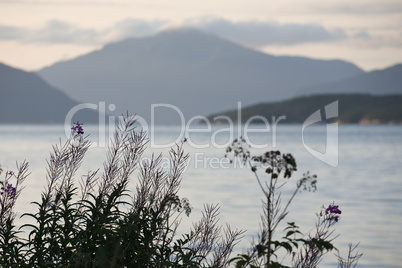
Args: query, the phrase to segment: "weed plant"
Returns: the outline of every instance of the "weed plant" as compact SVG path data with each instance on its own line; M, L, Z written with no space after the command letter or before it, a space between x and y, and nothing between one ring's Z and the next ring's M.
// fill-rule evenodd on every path
M296 268L316 268L325 254L333 250L337 251L332 242L335 238L333 226L339 221L341 212L338 206L333 203L327 207L323 206L320 212L316 214L317 220L314 232L302 233L294 222L287 222L281 238L277 240L278 226L285 219L289 212L289 206L298 192L302 190L315 191L317 187L317 176L306 172L297 182L293 193L283 206L281 190L297 169L296 161L290 153L284 154L279 151L268 151L261 155L251 155L250 148L243 137L234 140L231 145L227 148L225 157L231 158L231 162L238 160L249 166L256 179L263 196L262 203L261 228L256 241L252 241L251 246L246 253L238 255L229 261L237 267L291 268L283 263L283 259L279 260L279 254L282 249L290 259L291 267ZM360 252L352 253L357 249L350 244L348 257L344 260L338 253L339 267L354 267L362 255ZM261 169L266 178L266 180L261 174Z
M19 227L15 225L15 204L23 189L23 183L28 175L28 163L17 164L16 171L5 171L0 193L0 267L81 267L85 268L106 267L230 267L250 267L283 268L288 267L278 260L278 251L285 250L293 268L316 268L325 254L336 249L332 243L335 238L333 226L340 220L341 209L333 203L317 212L317 222L313 232L303 234L294 222L288 222L282 237L278 239L278 225L288 216L290 203L300 190L316 190L317 176L307 173L297 181L295 191L283 207L280 190L285 179L289 179L297 169L296 162L291 154L282 154L278 151L269 151L262 155L252 156L243 139L236 139L226 151L249 165L263 194L263 213L261 217L261 232L248 251L233 258L229 256L245 231L219 225L219 205L206 204L200 220L195 222L187 234L179 235L177 230L184 215L189 216L192 209L188 199L179 197L179 190L188 158L183 149L184 140L169 150L170 164L168 168L162 166L162 155L153 155L148 163L140 163L147 143L147 133L137 129L135 117L126 115L118 127L108 148L106 160L102 168L92 171L77 179L77 172L92 142L84 134L83 124L77 122L71 129L71 136L62 144L53 146L47 168L47 183L39 201L32 203L36 211L21 215L30 222ZM338 255L340 268L355 267L362 254L355 252L356 246L349 245L349 256L345 259ZM127 189L135 171L138 175L134 192ZM268 178L264 181L258 172L261 168Z
M201 220L194 223L189 233L178 236L177 231L183 213L188 216L192 211L188 199L179 197L178 193L188 157L183 150L183 143L175 145L170 151L170 165L168 169L161 167L162 155L153 156L149 163L140 165L141 158L147 143L146 133L136 129L135 118L126 116L115 132L107 153L107 158L102 171L98 170L89 173L77 182L76 174L91 143L84 135L83 125L78 122L72 127L70 138L63 144L53 146L47 169L47 185L41 195L41 201L32 203L36 208L36 212L23 214L22 217L30 218L31 222L18 228L15 225L15 203L21 193L23 180L28 176L28 162L17 165L17 172L7 171L3 182L0 200L0 267L7 267L172 267L226 267L231 253L243 231L231 229L229 225L223 227L218 224L219 207L215 205L205 205ZM138 169L138 178L134 193L127 190L131 175ZM28 238L24 239L18 235L24 230L28 230Z

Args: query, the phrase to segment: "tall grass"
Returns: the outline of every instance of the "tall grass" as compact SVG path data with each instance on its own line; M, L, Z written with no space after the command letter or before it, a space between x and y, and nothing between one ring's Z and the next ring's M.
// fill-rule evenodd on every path
M147 143L146 133L136 129L135 118L127 115L117 128L107 152L107 159L101 168L89 173L79 180L76 174L91 144L80 123L73 126L70 138L63 144L53 146L47 169L47 185L41 196L41 201L31 203L36 207L35 212L22 215L31 219L30 223L24 225L19 228L14 225L15 216L14 207L18 197L21 193L23 180L27 177L28 163L19 165L15 174L8 171L3 182L3 191L0 198L0 261L1 267L222 267L227 266L230 254L243 231L218 225L219 206L215 205L205 205L202 218L195 223L188 234L178 235L177 230L183 213L188 216L192 211L188 199L179 197L179 190L188 156L183 150L183 143L175 145L169 152L170 164L168 169L161 167L161 155L153 156L148 164L140 164L141 158ZM134 172L138 173L135 191L131 193L127 188ZM20 232L29 231L27 239L20 237ZM17 182L12 187L11 181Z

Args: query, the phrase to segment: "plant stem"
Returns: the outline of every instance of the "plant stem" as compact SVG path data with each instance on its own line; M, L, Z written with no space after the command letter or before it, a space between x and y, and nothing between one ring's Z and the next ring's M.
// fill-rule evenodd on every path
M256 171L253 171L254 174L260 187L260 188L265 196L268 196L268 194L264 189L258 176ZM250 166L252 166L252 164L250 160L248 160Z
M272 220L271 218L273 215L273 211L271 211L271 200L273 188L272 185L272 181L273 179L271 174L271 176L269 188L269 192L267 196L267 227L268 233L267 252L267 259L266 268L270 268L271 247L273 230L271 227Z

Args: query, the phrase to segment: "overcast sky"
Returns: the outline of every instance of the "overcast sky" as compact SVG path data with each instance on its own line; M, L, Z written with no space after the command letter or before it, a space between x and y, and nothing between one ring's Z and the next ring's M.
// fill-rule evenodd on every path
M185 26L198 28L252 48L274 55L295 55L326 59L341 59L351 61L365 70L381 69L402 62L402 1L398 0L283 0L279 1L267 0L222 0L218 1L206 0L90 0L86 1L66 0L0 0L0 62L26 70L36 70L58 61L72 58L100 48L105 44L131 37L138 37L150 35L166 29Z

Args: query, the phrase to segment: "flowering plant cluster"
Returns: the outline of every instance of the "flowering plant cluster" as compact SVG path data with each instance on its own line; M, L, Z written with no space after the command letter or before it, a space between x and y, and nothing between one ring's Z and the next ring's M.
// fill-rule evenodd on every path
M277 230L279 225L285 218L289 212L288 208L297 193L301 190L315 191L317 188L317 176L307 172L297 181L295 190L283 208L281 205L282 200L281 196L280 189L288 180L280 182L280 176L284 179L289 179L297 170L296 159L290 154L283 154L279 151L268 151L261 155L252 156L250 150L250 146L247 145L246 140L241 137L234 140L232 144L226 150L226 158L231 152L234 158L238 158L251 167L251 171L254 175L263 194L263 210L261 228L257 241L253 241L250 249L245 253L231 259L231 262L237 267L243 267L290 268L283 261L279 261L279 255L289 255L291 260L291 267L298 268L311 268L316 267L321 262L323 255L333 250L337 250L331 242L337 237L333 235L332 226L339 221L339 216L341 212L338 205L331 204L317 215L318 216L314 233L302 233L294 222L288 222L286 228L284 229L285 233L281 240L277 240L274 235ZM350 247L349 257L346 260L338 255L339 262L342 267L353 267L349 265L356 265L359 259L363 255L358 253L353 256L352 252L355 248ZM257 170L262 170L264 174L268 176L267 180L264 182Z
M146 164L138 165L147 143L146 133L135 128L135 118L126 116L117 129L107 152L102 174L99 169L77 179L76 174L91 143L87 137L83 137L84 130L81 123L77 122L72 128L71 136L64 144L53 147L47 167L47 184L38 201L33 203L36 207L35 212L22 214L27 223L17 228L14 223L15 217L14 209L16 201L22 189L21 184L28 175L26 162L17 167L15 174L7 172L0 197L0 267L77 267L84 268L107 267L227 267L230 255L243 232L229 226L223 227L218 224L219 206L211 204L205 205L201 219L195 222L187 234L179 235L177 231L183 215L190 216L192 209L188 199L179 197L179 189L188 158L183 149L184 141L170 149L170 167L162 166L162 155L155 156ZM129 190L130 177L138 170L138 178L134 190ZM23 231L27 231L29 235L19 236ZM80 180L78 187L76 180Z
M77 122L71 129L71 136L63 145L54 146L47 167L47 185L41 195L40 201L32 203L36 206L35 212L22 214L29 222L17 228L14 222L16 215L14 211L15 203L21 193L23 180L29 175L27 161L17 166L16 172L6 171L0 196L0 267L81 267L85 268L106 267L212 267L216 268L227 267L233 264L237 267L264 267L269 268L288 267L277 259L284 252L291 257L292 267L307 268L317 267L323 255L332 250L336 250L332 243L334 239L332 226L338 222L341 211L333 202L318 214L314 233L302 233L294 222L288 222L284 236L279 240L275 235L279 225L287 216L290 203L300 190L316 191L317 177L307 172L297 181L295 190L285 206L281 206L281 196L278 190L283 184L282 178L288 181L297 169L296 162L291 154L283 154L279 151L270 151L255 157L245 148L243 139L235 140L227 151L249 163L264 197L261 230L258 239L246 253L233 258L229 258L244 231L218 225L219 206L205 204L201 219L194 224L188 233L179 236L177 231L183 215L190 216L192 209L188 199L179 197L179 189L188 158L183 149L186 138L170 150L170 167L162 166L162 155L153 156L148 163L138 164L147 144L146 133L136 130L134 117L126 116L117 129L108 150L102 173L98 169L80 177L78 187L76 174L91 143L84 135L82 123ZM350 254L356 247L350 246L348 258L344 259L338 256L340 268L356 265L362 254ZM129 190L130 177L138 169L138 178L134 190ZM258 172L262 169L269 180L263 181ZM19 235L24 231L28 232L27 238Z

